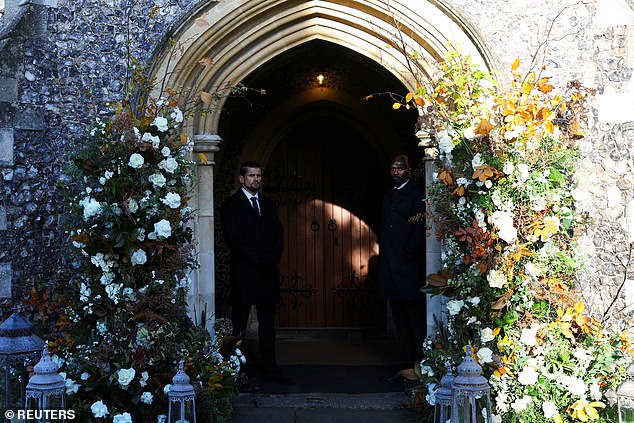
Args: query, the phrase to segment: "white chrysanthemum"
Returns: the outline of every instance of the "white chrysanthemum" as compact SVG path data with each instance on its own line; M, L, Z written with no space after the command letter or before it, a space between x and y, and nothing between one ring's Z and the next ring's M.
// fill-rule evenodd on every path
M519 341L524 344L528 346L536 346L537 344L536 334L540 326L534 325L529 328L522 329L521 335Z
M437 140L440 151L446 155L452 152L454 148L454 144L452 139L448 132L443 130L444 131L439 131L436 135L436 140Z
M485 164L484 160L479 152L473 158L471 162L472 166L472 167L474 170L479 166L481 166Z
M127 202L127 206L130 213L135 213L137 210L138 212L138 204L134 199L130 198Z
M511 404L511 407L518 413L524 410L529 406L532 401L532 397L527 395L525 395L525 396L519 399L518 399Z
M525 182L529 177L529 169L527 165L523 163L522 163L517 166L520 179L520 180Z

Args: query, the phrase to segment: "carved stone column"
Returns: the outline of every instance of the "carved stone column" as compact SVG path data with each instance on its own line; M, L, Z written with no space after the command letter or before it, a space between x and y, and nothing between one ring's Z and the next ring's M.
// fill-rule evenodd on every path
M194 159L196 163L196 178L192 205L196 211L194 222L194 228L196 247L198 251L199 269L195 272L188 297L188 303L195 322L201 325L201 313L206 310L206 326L211 332L215 319L215 293L214 230L214 193L213 176L214 156L219 150L219 146L222 141L221 137L215 134L199 134L194 136Z
M432 140L431 133L424 129L420 129L415 135L419 140L418 146L424 149L424 159L425 165L424 170L426 193L432 183L433 173L435 170L434 161L438 155L438 149L434 140ZM426 241L426 271L427 275L438 272L441 264L441 245L436 236L436 229L432 218L428 218L427 225L430 229ZM427 334L432 335L437 331L434 322L434 315L439 321L443 318L442 314L445 298L438 296L432 298L429 294L427 297ZM431 205L427 199L427 211L431 212Z

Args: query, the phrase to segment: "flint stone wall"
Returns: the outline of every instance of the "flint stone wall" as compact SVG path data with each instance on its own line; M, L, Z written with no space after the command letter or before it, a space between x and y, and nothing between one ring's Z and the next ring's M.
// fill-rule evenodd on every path
M5 296L5 305L18 301L27 288L65 279L74 266L67 256L67 241L61 226L64 207L61 200L62 188L73 184L64 171L72 141L86 133L87 123L107 111L106 103L119 101L123 93L129 55L144 64L163 49L172 29L204 0L36 0L25 6L19 6L17 0L6 0L5 14L0 22L0 228L0 297ZM589 1L531 0L445 0L438 2L473 30L492 58L494 67L504 71L517 56L525 68L534 60L538 66L545 64L558 86L574 78L595 89L597 95L590 108L588 133L582 144L583 160L579 175L580 186L588 193L581 206L593 219L591 230L581 247L589 259L589 271L579 286L594 314L614 316L629 312L634 302L633 263L627 259L634 237L634 106L634 81L631 76L634 63L634 8L632 0ZM21 7L29 9L16 25L11 19L21 12ZM610 306L618 292L620 298Z

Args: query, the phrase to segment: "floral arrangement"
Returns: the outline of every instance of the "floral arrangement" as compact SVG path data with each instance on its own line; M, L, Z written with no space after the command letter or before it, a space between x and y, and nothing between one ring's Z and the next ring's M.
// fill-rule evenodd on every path
M422 87L407 96L402 104L422 108L428 117L427 128L434 133L439 148L438 169L429 197L434 209L435 223L442 246L442 270L429 276L425 292L446 296L445 325L438 325L438 333L426 340L420 369L427 400L432 405L447 361L454 367L461 362L465 345L472 345L475 359L482 365L491 385L494 422L558 422L615 421L615 408L609 394L622 379L632 350L624 333L610 333L594 318L584 313L584 305L574 290L577 273L584 268L576 243L588 223L588 217L574 206L584 193L576 187L575 174L579 153L575 141L583 136L585 102L591 93L577 82L570 82L564 90L556 90L544 69L520 74L518 59L512 65L512 80L508 87L498 88L490 75L480 70L458 51L451 51L442 64L434 87Z
M72 197L68 219L69 234L80 258L76 277L65 289L74 306L64 309L72 325L72 337L59 345L56 352L65 373L69 406L82 415L81 421L113 421L119 423L165 421L167 412L167 392L179 360L185 360L186 369L200 397L207 399L235 392L235 382L243 358L238 350L231 349L221 354L223 334L212 338L205 328L194 325L186 313L186 292L190 283L187 273L197 265L192 245L192 231L187 223L194 211L188 206L188 192L193 182L193 163L187 159L192 150L192 143L182 131L184 113L178 106L172 91L167 96L149 100L145 109L136 117L125 103L114 106L112 119L96 118L87 140L81 140L74 155L73 166L81 194Z

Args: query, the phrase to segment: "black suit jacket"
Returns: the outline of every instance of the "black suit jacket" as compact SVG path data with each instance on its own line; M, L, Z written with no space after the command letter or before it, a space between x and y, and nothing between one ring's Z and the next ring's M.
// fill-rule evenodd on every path
M283 249L284 241L284 233L274 202L261 194L258 195L261 215L259 217L241 188L227 199L221 208L221 221L225 239L230 249L231 300L233 304L274 304L279 302L280 286L279 263Z
M405 186L398 190L391 190L384 196L380 243L379 294L385 299L402 301L419 300L425 298L419 289L424 285L425 275L425 249L426 235L425 220L420 217L425 213L424 190L411 179ZM419 219L410 219L418 214Z

